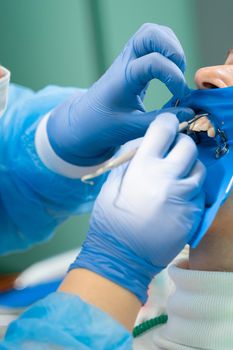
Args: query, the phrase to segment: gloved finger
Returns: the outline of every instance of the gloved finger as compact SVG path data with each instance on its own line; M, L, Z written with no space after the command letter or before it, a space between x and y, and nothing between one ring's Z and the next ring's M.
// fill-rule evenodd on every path
M145 96L148 88L149 86L149 82L148 82L141 92L140 95L141 100L144 101Z
M116 157L116 158L126 154L129 152L139 148L142 142L143 138L137 138L126 143L122 146L120 148L116 154L113 156ZM125 172L129 165L130 161L128 161L115 168L110 172L109 178L122 177L122 174L125 173Z
M152 53L147 55L130 62L127 68L126 75L127 79L131 86L131 87L135 94L140 94L145 87L147 83L153 79L158 79L165 84L172 94L178 98L182 98L187 92L188 88L183 74L181 70L170 60L159 53Z
M127 142L119 148L118 152L114 155L114 157L118 157L129 152L138 148L139 148L143 140L143 138L141 137L134 139Z
M178 177L183 178L187 176L188 175L197 159L198 153L197 148L193 140L188 136L184 134L179 134L176 139L174 145L168 154L167 153L166 160L171 164L173 164L173 173Z
M177 103L179 103L179 101L176 97L172 96L164 105L162 108L163 109L171 108L177 106Z
M122 145L123 144L131 140L144 136L147 130L150 125L160 113L160 111L156 110L150 112L124 115L122 118L117 120L118 125L117 130L115 134L116 142L115 146L119 146L119 139ZM172 113L176 115L180 122L191 119L194 113L191 109L181 107L179 108L173 108L162 111L163 114L167 112Z
M177 135L178 127L178 120L174 114L169 113L165 113L158 116L151 124L143 140L140 148L137 153L141 156L148 155L159 158L163 158L164 157L174 141Z
M188 182L188 179L193 186L193 188L196 188L198 193L198 189L201 189L204 183L204 182L206 175L206 168L204 164L199 160L197 160L194 166L187 179ZM196 195L195 192L194 190L194 195Z
M121 126L124 130L128 130L128 138L124 140L126 142L131 139L143 136L151 123L152 122L154 121L157 116L161 115L161 113L166 116L166 113L170 113L175 114L179 121L180 122L186 121L191 119L193 118L195 114L192 109L188 108L180 107L176 107L178 108L170 108L163 110L156 110L148 112L143 113L139 115L134 115L130 113L128 116L124 116L124 118L121 122Z
M179 197L182 193L183 198L189 201L190 200L197 196L202 190L203 192L203 185L205 180L206 174L206 169L202 162L199 160L197 160L194 165L188 177L187 177L180 182L180 186L183 186L176 190L180 191L179 192Z
M173 107L182 107L180 106L186 107L185 103L182 104L182 101L181 101L174 96L172 96L164 105L162 108L163 109L165 109ZM188 87L187 91L187 95L191 95L190 94L192 90Z
M170 112L168 113L172 113L176 115L180 123L184 121L186 121L190 120L195 116L195 112L190 108L180 107L174 107L170 108L162 109L161 112L165 113Z
M157 52L164 56L170 60L181 69L182 72L184 72L186 64L185 55L182 47L178 39L174 33L170 28L156 24L150 23L145 23L134 36L132 42L133 48L137 57L143 56L153 52Z
M196 217L193 224L193 228L190 232L187 242L192 248L192 245L198 236L199 232L199 227L205 208L205 195L204 191L200 191L192 200L192 204L197 208L198 208L198 212L196 212Z

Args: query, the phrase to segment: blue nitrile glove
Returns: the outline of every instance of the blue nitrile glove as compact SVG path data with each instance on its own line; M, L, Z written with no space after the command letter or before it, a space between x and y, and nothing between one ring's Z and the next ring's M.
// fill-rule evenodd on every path
M92 166L101 163L110 158L119 146L130 140L143 136L152 120L156 117L157 111L146 113L143 101L148 83L155 78L161 80L168 88L172 94L180 98L186 94L187 87L183 73L185 69L185 56L180 43L170 28L154 24L144 24L129 41L122 52L107 71L83 96L73 97L52 111L47 123L48 138L53 150L61 159L69 163L80 166ZM181 120L183 112L187 109L180 108L174 111Z
M177 135L178 121L176 117L168 112L158 117L150 126L135 156L129 165L124 165L112 171L97 198L92 215L88 235L77 260L72 264L71 268L84 268L95 272L131 291L144 303L147 297L147 287L153 277L169 264L173 259L192 238L196 231L201 220L204 207L204 198L202 187L205 176L205 169L201 162L197 160L197 149L193 141L189 136L182 134ZM140 140L136 140L122 147L122 152L137 147Z

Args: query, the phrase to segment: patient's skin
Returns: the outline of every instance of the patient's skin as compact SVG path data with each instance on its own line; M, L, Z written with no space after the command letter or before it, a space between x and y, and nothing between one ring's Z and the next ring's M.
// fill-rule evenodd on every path
M226 61L224 65L222 65L207 67L202 68L197 71L195 77L195 83L199 89L216 88L222 88L226 87L233 86L233 50L230 50ZM200 119L196 122L191 125L191 129L195 131L207 131L209 137L215 137L215 130L212 126L208 118L205 117Z
M233 192L226 202L220 209L212 225L196 249L190 249L189 264L190 269L194 270L217 271L228 271L233 272L233 219L232 215L233 211Z
M196 249L190 249L189 264L190 269L212 271L228 271L233 272L233 196L233 192L224 205L220 209L211 227ZM220 88L222 87L233 86L233 50L230 50L225 65L203 68L198 70L195 77L195 81L199 89L207 88L214 85Z

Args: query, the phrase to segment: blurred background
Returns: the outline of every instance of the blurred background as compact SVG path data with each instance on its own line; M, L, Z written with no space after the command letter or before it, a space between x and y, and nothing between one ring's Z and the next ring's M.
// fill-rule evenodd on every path
M49 84L55 84L66 86L89 87L108 67L130 37L144 22L153 22L169 26L174 30L181 42L187 57L187 68L186 77L190 86L194 86L193 79L195 72L199 67L223 63L228 49L233 46L233 35L229 29L232 21L233 5L233 0L163 0L19 0L0 0L0 63L10 69L12 73L12 81L38 90ZM71 219L58 229L53 239L46 243L41 244L26 252L0 258L0 273L21 271L34 262L50 256L79 246L84 238L88 225L88 215ZM145 102L148 109L159 107L171 96L161 84L153 82L150 88Z

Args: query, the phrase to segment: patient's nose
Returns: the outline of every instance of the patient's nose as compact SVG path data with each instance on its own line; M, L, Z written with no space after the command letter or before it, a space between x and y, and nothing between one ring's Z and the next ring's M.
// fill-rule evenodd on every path
M233 65L233 48L231 48L228 52L226 62L225 60L225 65Z
M195 82L198 89L224 88L226 87L233 86L233 48L228 53L227 58L224 65L205 67L198 70L195 75ZM215 128L211 124L207 117L199 119L196 123L191 124L191 129L196 132L201 131L207 131L208 136L213 137L215 136Z
M227 84L226 73L225 73L227 66L222 65L220 66L205 67L198 70L197 71L195 75L195 82L197 86L197 88L201 89L218 88L223 88L228 86ZM233 79L233 75L232 73L232 77ZM233 69L232 72L233 74Z
M223 88L231 86L233 86L233 64L227 64L223 65L209 67L205 67L198 70L195 75L195 82L197 86L199 89L216 88Z

